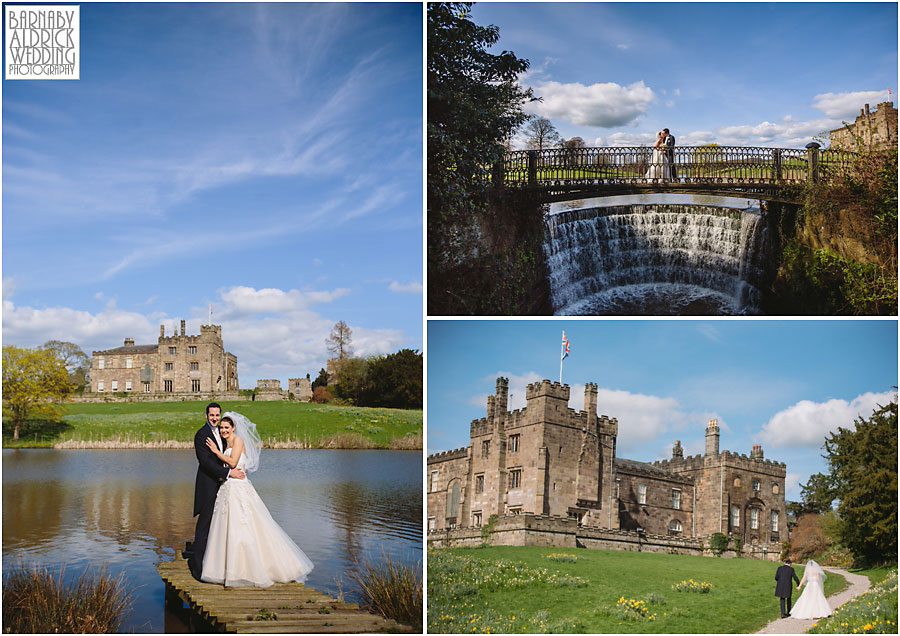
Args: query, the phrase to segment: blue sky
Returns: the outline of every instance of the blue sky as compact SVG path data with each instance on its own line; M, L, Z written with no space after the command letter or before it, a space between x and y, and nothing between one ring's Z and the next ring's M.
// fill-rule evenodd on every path
M805 483L811 474L826 471L822 447L825 436L839 426L850 427L857 416L869 417L877 405L890 402L897 384L897 324L895 320L786 321L756 320L601 320L429 321L427 368L427 448L430 453L468 445L470 421L485 417L486 397L494 393L496 377L509 377L510 409L524 408L525 385L544 379L558 381L562 329L570 342L570 354L563 364L563 382L571 387L569 406L582 411L585 382L598 384L598 412L619 419L618 457L650 462L670 457L673 440L680 439L686 455L703 454L706 420L717 417L720 427L720 449L748 454L754 444L762 444L766 458L787 463L786 497L799 500L799 483Z
M254 386L256 378L285 378L318 371L327 358L324 340L336 320L349 323L358 355L422 348L422 8L419 4L81 4L81 79L77 81L3 81L3 343L32 347L52 338L76 342L86 351L120 346L129 335L139 343L155 343L162 323L170 331L180 318L188 320L188 332L197 334L213 305L213 324L222 324L226 348L238 356L241 387Z
M680 145L704 144L801 147L817 134L853 121L866 102L873 107L889 98L887 89L897 90L897 3L483 3L474 6L473 17L476 23L498 25L501 36L494 50L509 50L531 62L531 67L520 81L545 99L530 106L530 112L550 118L563 137L581 136L588 145L639 145L652 143L656 131L668 126Z

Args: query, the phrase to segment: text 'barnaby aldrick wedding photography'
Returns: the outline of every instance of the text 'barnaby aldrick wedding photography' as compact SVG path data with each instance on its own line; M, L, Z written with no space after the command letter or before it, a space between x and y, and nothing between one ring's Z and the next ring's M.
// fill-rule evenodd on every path
M79 36L80 18L79 6L57 5L34 5L24 6L7 5L5 9L4 21L6 61L5 68L5 79L79 79L80 66L79 61L80 40Z

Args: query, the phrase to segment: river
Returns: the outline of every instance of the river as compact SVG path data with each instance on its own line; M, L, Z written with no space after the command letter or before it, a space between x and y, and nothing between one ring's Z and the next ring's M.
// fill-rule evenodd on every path
M179 630L174 618L164 614L164 586L154 566L169 559L193 537L195 519L191 517L196 460L192 450L90 450L4 449L2 455L3 570L20 563L58 567L64 564L67 577L102 567L115 576L123 572L127 587L134 591L135 604L123 627L125 631L160 633ZM263 453L260 469L249 477L275 519L316 564L305 584L330 595L338 593L340 580L349 600L356 600L347 573L358 559L380 560L383 552L398 560L421 567L422 550L422 456L420 451L350 450L270 450Z

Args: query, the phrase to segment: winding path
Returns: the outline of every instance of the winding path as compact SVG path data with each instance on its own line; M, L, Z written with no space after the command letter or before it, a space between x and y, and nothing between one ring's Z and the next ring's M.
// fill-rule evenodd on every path
M850 585L841 592L828 598L828 603L833 610L853 598L869 590L870 584L868 577L851 573L839 568L825 567L826 570L838 573L845 577ZM770 622L756 634L803 634L819 619L808 619L780 618Z

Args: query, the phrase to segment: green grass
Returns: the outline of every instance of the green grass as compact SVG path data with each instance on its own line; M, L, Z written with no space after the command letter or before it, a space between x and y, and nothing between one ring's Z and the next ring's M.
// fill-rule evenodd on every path
M428 630L433 633L752 633L780 615L778 601L774 596L774 574L779 564L748 559L731 559L599 550L566 550L577 558L574 562L546 556L560 553L559 548L519 547L493 547L485 548L430 550L428 561ZM677 592L671 586L690 580L711 584L710 593ZM825 583L826 596L835 593L848 585L842 576L829 575ZM796 566L799 579L803 568Z
M894 568L868 591L842 605L829 617L820 620L809 629L807 633L884 634L896 634L898 625L897 572Z
M366 448L421 447L422 410L351 407L290 402L222 402L222 411L237 411L256 423L263 442L270 446L275 443L303 445L314 447ZM68 440L98 442L106 440L123 440L145 443L173 441L191 443L195 432L203 424L206 401L200 402L151 402L89 403L65 405L60 420L56 422L37 420L24 423L18 442L12 442L12 425L5 417L3 425L3 447L25 447L48 446Z

